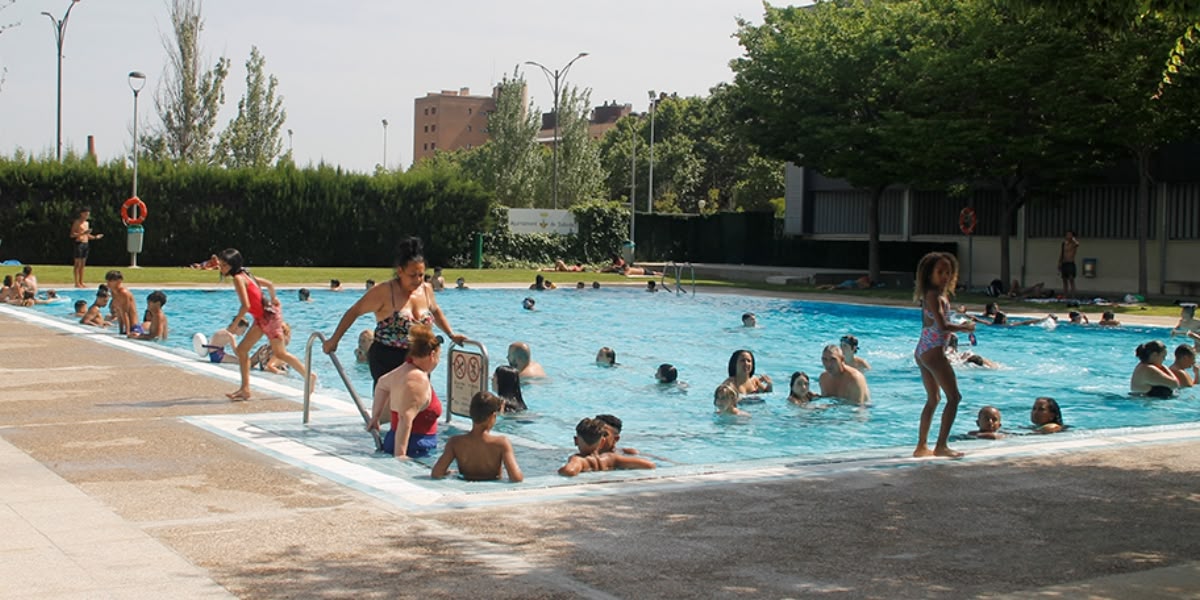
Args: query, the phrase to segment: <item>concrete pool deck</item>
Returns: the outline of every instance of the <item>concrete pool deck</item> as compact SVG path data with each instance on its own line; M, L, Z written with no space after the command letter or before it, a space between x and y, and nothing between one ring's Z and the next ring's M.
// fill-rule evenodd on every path
M180 597L531 598L929 598L1200 598L1200 439L963 461L906 461L888 468L832 470L816 475L661 486L613 494L455 510L414 512L313 474L187 423L183 418L277 412L299 413L295 396L258 389L252 403L230 403L222 396L235 385L76 335L54 331L0 313L0 596L8 598L158 598L169 592Z

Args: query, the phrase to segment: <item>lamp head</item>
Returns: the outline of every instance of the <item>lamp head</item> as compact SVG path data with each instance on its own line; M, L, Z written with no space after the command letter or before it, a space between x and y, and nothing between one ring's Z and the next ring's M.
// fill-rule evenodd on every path
M581 58L589 55L589 53L587 52L580 52L577 57L577 58Z
M388 120L386 119L382 119L382 124L385 129L388 125Z
M128 83L131 89L136 93L140 91L144 87L146 80L146 76L141 72L137 71L133 71L128 74Z

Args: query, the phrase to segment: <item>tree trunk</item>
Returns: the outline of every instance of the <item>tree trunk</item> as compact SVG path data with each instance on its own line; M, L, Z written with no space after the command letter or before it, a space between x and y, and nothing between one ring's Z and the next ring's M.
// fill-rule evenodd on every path
M880 281L880 206L882 196L886 187L881 185L872 189L868 212L868 234L869 238L868 259L868 277L872 283Z
M1150 192L1149 151L1144 148L1140 148L1135 151L1138 168L1139 183L1137 197L1137 225L1138 247L1138 293L1144 297L1148 294L1147 253L1148 255L1147 244L1149 229L1150 207Z

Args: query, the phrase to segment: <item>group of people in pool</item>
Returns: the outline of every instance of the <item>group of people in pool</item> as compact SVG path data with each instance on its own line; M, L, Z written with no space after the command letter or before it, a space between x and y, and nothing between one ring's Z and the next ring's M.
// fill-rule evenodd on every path
M969 316L956 321L952 319L949 298L957 287L958 265L955 255L933 251L923 257L917 267L914 298L922 307L922 329L914 355L919 366L926 393L926 402L920 418L917 445L913 456L959 457L963 454L948 447L949 434L962 398L946 347L954 343L959 332L973 335L977 322L1003 326L1007 321L995 305L989 305L988 310L995 313L991 320ZM1177 388L1193 385L1198 374L1195 359L1196 346L1185 344L1176 349L1176 362L1168 367L1163 364L1167 351L1162 342L1152 341L1139 346L1135 352L1140 362L1135 368L1130 383L1131 392L1154 397L1170 396ZM1039 397L1035 402L1031 416L1036 431L1046 433L1060 431L1064 428L1058 403L1049 397ZM1181 321L1171 334L1185 334L1200 345L1200 325L1194 317L1195 305L1182 305ZM992 433L999 430L999 410L985 406L978 417L979 432ZM944 393L946 400L936 441L932 449L926 445L934 414ZM1119 326L1112 313L1106 311L1099 326ZM1071 323L1082 323L1082 315L1072 313Z
M432 333L435 325L458 344L467 338L455 331L437 304L432 283L427 281L420 239L411 238L401 243L396 262L396 277L369 289L347 310L322 348L328 353L335 352L340 341L359 316L372 313L377 321L373 333L360 336L360 344L370 340L363 354L376 384L368 428L378 430L385 419L392 424L384 440L385 450L401 458L427 456L436 448L437 421L443 410L428 376L440 361L441 336ZM961 397L948 348L957 333L973 334L977 319L952 320L949 297L957 282L958 266L954 255L932 252L918 264L915 299L922 305L922 328L915 354L927 396L920 420L916 456L962 456L948 446L949 435ZM544 376L544 370L531 357L528 345L517 341L508 348L508 363L494 372L493 385L498 394L472 397L473 431L446 448L433 473L444 474L450 463L458 461L463 477L497 479L502 464L512 478L521 478L509 445L489 433L496 414L526 409L519 382L522 378ZM221 273L232 278L241 304L232 324L238 325L248 313L255 318L236 350L242 373L242 386L228 396L232 399L249 399L249 348L263 336L267 336L275 357L305 376L302 363L286 351L281 306L271 282L248 274L238 251L230 249L218 255ZM855 404L866 404L871 397L864 373L870 366L858 353L858 339L846 335L839 344L823 348L819 395L811 390L807 373L792 373L788 400L802 405L824 395ZM652 468L654 463L614 452L619 426L615 434L586 418L576 426L576 444L579 451L560 472L567 475L598 468ZM774 388L769 376L756 374L753 353L741 348L730 356L727 379L713 393L718 414L743 414L738 404ZM1138 348L1144 380L1173 389L1165 380L1153 379L1170 368L1160 368L1166 350L1156 341ZM1034 423L1045 433L1063 428L1061 413L1053 399L1039 397L1034 410ZM927 447L927 439L942 393L947 398L934 448ZM678 374L671 365L661 365L658 372L659 381L674 381ZM597 356L598 362L615 364L615 352L605 347ZM1200 340L1194 318L1179 327ZM756 317L751 313L742 316L744 326L756 326ZM999 421L991 408L979 421ZM1180 369L1195 369L1194 355L1191 363L1176 361ZM987 430L981 423L979 432L994 433L998 428ZM1053 416L1042 422L1042 412ZM486 453L488 461L475 462ZM1043 427L1052 421L1059 427Z

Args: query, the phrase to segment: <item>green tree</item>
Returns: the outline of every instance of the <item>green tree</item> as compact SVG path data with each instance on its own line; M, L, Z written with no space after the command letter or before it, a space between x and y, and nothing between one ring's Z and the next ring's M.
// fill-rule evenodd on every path
M488 142L481 147L478 169L467 167L486 189L491 191L498 202L508 207L530 207L534 205L544 164L543 151L536 141L540 125L538 112L527 101L527 85L518 66L510 78L505 78L496 88L496 110L488 116Z
M559 136L558 144L559 172L559 208L568 208L575 204L599 200L603 194L604 173L601 165L598 145L589 133L590 91L571 86L563 90L559 105Z
M221 134L215 152L215 161L230 168L249 167L265 168L276 162L282 152L283 144L281 134L286 115L282 97L276 94L278 80L274 75L266 76L265 71L265 60L256 46L252 46L250 56L246 63L246 93L238 102L238 113Z
M734 61L735 83L733 116L750 140L773 159L794 161L872 192L868 215L869 277L879 278L879 203L887 186L912 180L913 168L905 160L902 123L901 91L907 82L895 76L911 43L911 37L924 26L916 2L873 2L853 0L844 2L829 2L803 8L767 8L763 25L755 26L741 20L737 36L747 55Z
M172 40L164 36L163 43L168 55L168 64L161 84L155 97L156 107L162 122L160 126L147 135L146 149L160 158L188 163L209 163L212 159L211 150L219 111L224 101L223 83L229 71L229 60L223 57L210 69L206 70L202 67L200 36L203 29L199 0L171 0L169 12L174 36Z
M1138 269L1138 294L1148 294L1148 259L1147 242L1150 224L1150 188L1153 177L1151 160L1156 151L1166 144L1196 136L1200 131L1200 113L1194 109L1200 105L1200 86L1196 82L1197 70L1183 63L1175 74L1177 87L1155 99L1151 97L1160 80L1159 67L1155 59L1163 54L1171 43L1167 33L1179 27L1168 18L1146 17L1130 27L1108 30L1108 34L1091 38L1097 40L1093 53L1096 69L1107 76L1108 84L1103 89L1111 117L1103 130L1109 144L1120 148L1135 160L1139 182L1137 200Z
M1105 159L1097 142L1115 116L1111 108L1102 102L1110 75L1098 68L1086 34L1039 10L1013 11L988 0L961 0L951 3L928 1L929 27L916 41L898 78L910 82L899 91L909 112L904 116L908 142L907 153L928 178L948 183L955 181L989 182L1001 191L1000 272L1002 281L1011 281L1010 238L1018 211L1038 193L1052 193L1096 171Z

